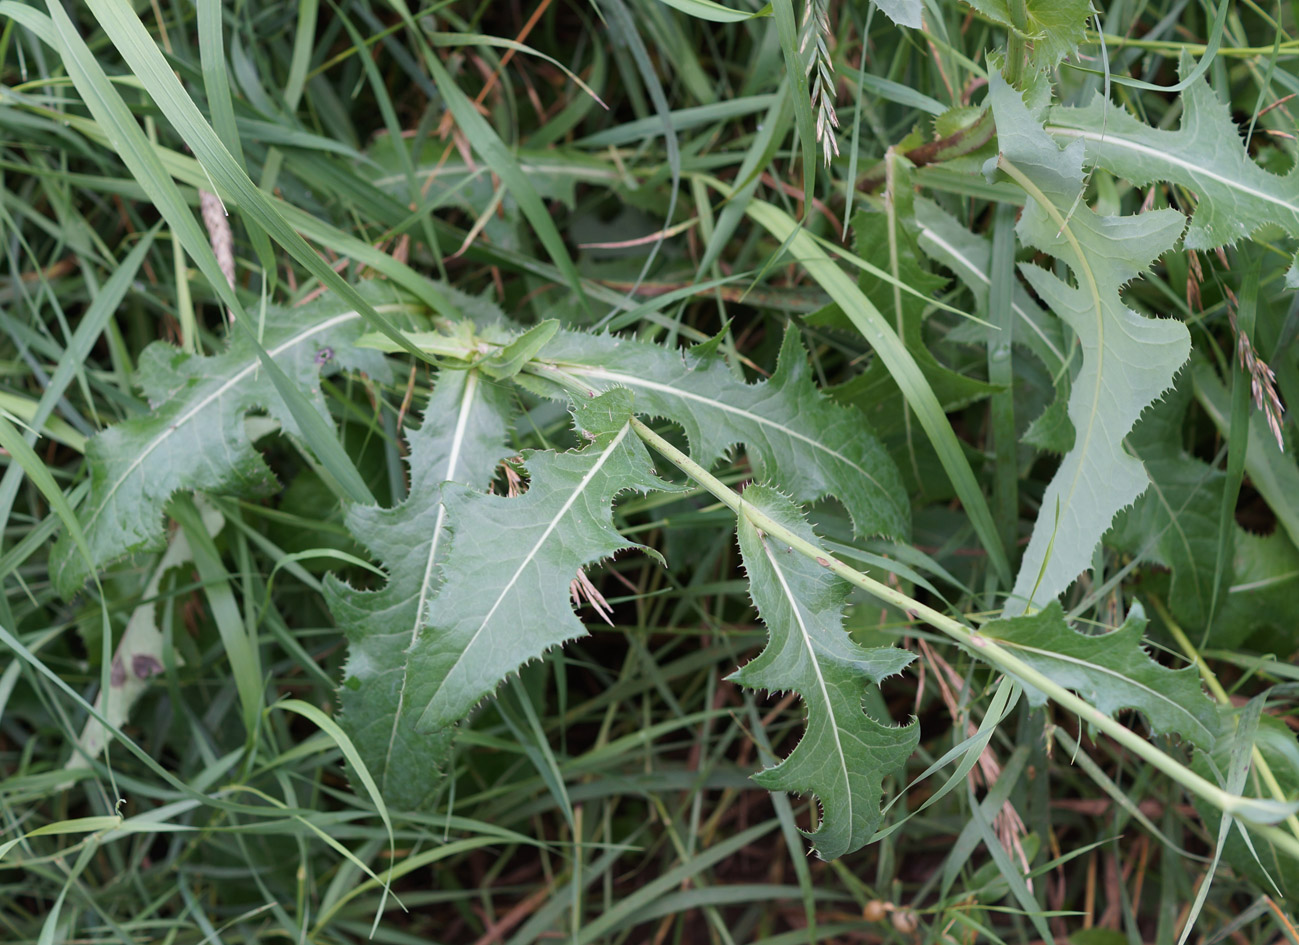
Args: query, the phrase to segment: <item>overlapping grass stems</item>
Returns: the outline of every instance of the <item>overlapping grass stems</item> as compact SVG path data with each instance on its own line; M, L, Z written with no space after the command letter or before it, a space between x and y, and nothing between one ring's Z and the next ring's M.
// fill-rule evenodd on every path
M711 3L701 0L510 4L32 2L0 1L0 412L0 941L764 942L1177 942L1195 936L1292 941L1299 880L1299 757L1294 731L1299 489L1290 406L1299 400L1299 316L1286 277L1299 235L1299 176L1294 176L1297 25L1289 5L1112 4L1094 17L1078 2ZM855 536L847 493L806 506L813 533L743 500L751 478L788 473L753 442L706 469L673 422L627 415L624 430L677 488L623 495L612 507L616 530L667 558L628 553L587 568L571 592L589 634L522 667L453 734L412 732L413 769L428 785L408 810L369 763L375 738L336 710L349 664L337 581L377 591L417 557L392 537L416 519L453 544L471 529L416 463L431 447L439 403L478 384L509 422L475 486L513 497L533 473L515 455L581 447L554 347L557 324L712 352L715 390L775 373L778 352L807 352L816 386L853 410L896 465L910 534ZM916 657L903 674L862 690L872 720L918 724L915 754L887 779L871 843L829 863L809 857L803 831L837 815L809 796L764 792L750 776L790 754L806 727L798 695L747 689L725 678L765 645L734 536L765 550L788 580L821 581L860 648L903 647ZM437 568L419 569L416 594L371 617L404 629L434 619ZM1136 457L1151 485L1119 514L1066 484L1120 491ZM1131 351L1114 326L1189 345L1117 370ZM1192 671L1165 675L1134 648L1171 668L1194 666L1212 697L1173 723ZM1075 631L1123 627L1109 663ZM234 280L210 195L222 201L233 228ZM1126 412L1103 400L1118 379L1132 387ZM104 497L131 492L130 516Z

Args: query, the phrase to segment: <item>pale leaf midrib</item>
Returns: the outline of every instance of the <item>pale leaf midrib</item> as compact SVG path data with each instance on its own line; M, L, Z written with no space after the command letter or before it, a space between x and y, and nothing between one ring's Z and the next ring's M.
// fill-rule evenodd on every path
M583 493L632 428L628 422L621 428L584 476L556 514L550 520L542 534L528 551L509 580L500 591L477 628L465 644L460 653L443 675L444 682L452 676L464 662L467 656L528 565L536 556L572 506Z
M1047 490L1054 488L1067 463L1073 462L1072 478L1066 489L1063 485L1056 496L1057 509L1063 508L1066 514L1072 514L1074 494L1083 477L1085 464L1091 457L1090 443L1098 420L1100 394L1106 375L1107 348L1105 343L1106 309L1096 277L1081 241L1070 226L1070 218L1063 216L1051 198L1027 175L1011 163L1001 165L1023 187L1030 197L1059 227L1058 235L1063 235L1075 258L1071 262L1057 251L1052 253L1073 270L1078 286L1072 290L1088 294L1095 314L1096 332L1095 373L1089 410L1081 431L1071 411L1070 416L1079 435ZM1042 579L1050 562L1048 546L1036 583L1030 592L1030 602L1035 602ZM1031 550L1039 534L1036 527L1029 545ZM1021 576L1031 573L1021 570ZM1116 299L1117 304L1122 305L1121 299ZM1065 494L1061 503L1060 492ZM1075 398L1071 396L1070 407Z
M413 624L409 632L408 648L413 648L418 639L419 633L424 621L424 609L427 603L432 574L446 515L445 504L439 499L437 516L422 579L418 593ZM448 456L444 481L452 481L458 464L468 423L478 386L478 375L476 371L469 371L466 378L466 383ZM392 767L392 758L403 713L410 668L410 661L408 656L403 662L401 669L402 676L396 709L393 716L383 773L385 787Z
M853 794L846 756L839 733L838 723L834 716L832 704L817 654L804 620L800 603L790 587L782 570L765 537L761 541L763 550L780 584L781 590L791 609L816 677L830 722L830 727L834 739L836 752L845 787L847 824L853 824Z
M1207 729L1190 710L1158 690L1138 681L1123 673L1080 658L1070 656L1058 652L1003 639L992 636L999 644L1033 654L1048 660L1053 660L1078 666L1084 669L1096 671L1127 683L1153 696L1159 701L1172 707L1189 718L1195 727L1207 733ZM1138 705L1130 708L1140 708Z
M1192 175L1211 178L1226 187L1244 194L1282 207L1299 218L1299 204L1292 203L1276 195L1247 186L1241 181L1225 176L1207 168L1176 157L1173 153L1159 150L1132 140L1114 132L1099 133L1092 131L1056 125L1048 125L1045 130L1050 134L1096 141L1102 144L1126 148L1171 165L1182 168Z
M694 401L725 412L741 416L760 425L771 427L792 438L802 442L833 457L856 471L887 495L888 491L868 471L852 460L818 440L753 412L698 394L653 381L595 366L579 364L567 364L564 368L574 374L597 377L617 384L650 389L666 395Z

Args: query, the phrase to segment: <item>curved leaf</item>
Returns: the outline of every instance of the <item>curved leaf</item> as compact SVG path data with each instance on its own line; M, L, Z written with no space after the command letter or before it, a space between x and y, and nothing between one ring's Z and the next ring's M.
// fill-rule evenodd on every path
M1201 688L1197 669L1190 665L1174 671L1155 662L1140 646L1147 620L1139 604L1135 604L1121 628L1094 637L1069 628L1059 602L1054 600L1041 611L1028 616L992 621L980 628L979 635L997 641L1013 651L1020 659L1061 685L1073 690L1110 717L1122 709L1137 709L1145 715L1154 733L1177 733L1198 746L1212 749L1219 729L1217 709ZM1045 705L1046 696L1027 684L1024 691L1033 705Z
M471 371L442 371L418 430L409 435L411 487L406 501L391 509L354 505L347 514L347 527L387 569L390 582L380 590L361 593L331 575L324 585L328 604L350 645L340 696L343 723L384 796L394 807L418 809L438 784L438 769L451 742L451 728L417 732L406 706L409 677L408 654L428 623L429 605L442 577L439 568L447 547L446 512L441 500L443 485L448 479L480 491L486 488L499 461L506 455L506 431L512 407L505 391Z
M620 491L661 489L668 485L655 476L646 450L630 431L631 394L614 390L575 411L578 427L594 438L585 449L563 453L528 451L523 456L531 476L528 491L517 499L490 495L453 483L442 488L451 536L438 593L430 602L427 624L410 650L405 711L412 714L416 732L428 732L455 724L522 664L586 632L569 603L569 586L578 569L636 545L620 536L612 525L611 502Z
M739 380L720 359L678 352L648 342L562 331L540 355L598 392L622 386L635 392L634 409L639 414L665 418L683 427L695 461L710 467L736 443L744 443L756 477L772 481L801 503L832 496L843 502L858 534L903 537L909 533L910 508L898 471L859 411L836 404L817 390L797 332L791 329L785 337L773 377L752 385Z
M1035 69L1051 70L1067 55L1073 52L1086 35L1086 23L1091 11L1090 0L1022 0L1022 28L1016 27L1016 17L1012 10L1016 0L970 0L971 6L1012 32L1017 33L1032 43L1031 62Z
M873 4L890 18L896 24L917 29L922 28L923 24L922 20L924 9L923 0L872 0Z
M833 859L864 846L878 827L883 779L901 768L919 743L918 721L899 727L880 723L863 712L862 702L868 687L902 671L915 657L896 647L864 648L854 642L843 627L843 608L850 586L826 568L765 536L745 515L738 516L739 543L754 603L770 633L769 643L760 654L728 678L748 688L798 692L807 706L807 731L791 754L778 764L761 772L753 779L768 789L816 794L823 813L819 827L810 835L821 858ZM754 485L744 491L743 500L812 543L817 539L794 504L774 489Z
M1119 513L1108 541L1132 553L1139 554L1170 569L1172 582L1167 601L1175 617L1186 626L1202 627L1209 618L1217 576L1219 594L1230 580L1231 567L1217 568L1219 531L1218 516L1224 489L1224 473L1187 452L1182 446L1184 419L1191 397L1190 372L1185 372L1178 387L1143 416L1127 440L1144 464L1153 484L1131 507ZM1233 543L1238 528L1233 522L1229 540Z
M1182 215L1170 209L1126 217L1100 217L1078 198L1083 188L1083 145L1077 141L1061 151L1029 111L1019 94L995 73L990 78L990 96L999 131L1001 165L1030 195L1016 230L1024 243L1055 256L1072 270L1076 284L1071 286L1044 268L1023 263L1020 270L1036 293L1073 329L1083 349L1082 365L1072 384L1068 413L1077 436L1047 489L1005 613L1012 616L1040 606L1060 595L1090 563L1092 553L1115 515L1146 489L1149 479L1140 461L1126 453L1121 443L1143 410L1168 388L1190 352L1189 334L1181 322L1144 318L1124 305L1121 289L1174 244L1184 226Z
M692 17L710 22L721 23L741 22L756 17L771 16L770 5L756 12L734 9L711 0L661 0L666 4Z
M164 547L163 506L179 490L195 489L215 494L260 495L274 488L274 476L254 448L244 424L248 412L265 409L291 435L300 432L293 416L261 364L255 342L245 333L234 334L226 351L210 357L191 355L159 341L145 349L138 364L138 381L149 402L151 412L111 426L88 441L86 454L91 477L90 495L78 511L97 569L126 555ZM388 370L383 359L353 346L365 326L361 312L336 298L326 298L305 307L268 309L261 346L326 420L329 415L315 379L323 368L356 368L386 379ZM65 596L76 592L89 575L87 567L63 536L54 548L51 569L56 588ZM384 284L372 283L364 290L368 303L391 314L415 308Z
M1299 167L1282 177L1266 171L1250 158L1227 106L1217 97L1205 78L1199 78L1182 93L1182 117L1177 131L1151 127L1098 95L1085 107L1054 107L1048 114L1047 132L1060 139L1082 141L1087 160L1139 186L1166 180L1191 190L1198 198L1185 239L1187 248L1201 250L1214 249L1252 235L1260 227L1274 223L1293 238L1299 238ZM1190 59L1182 59L1181 74L1190 73Z
M1002 579L1009 582L1010 567L987 501L957 437L936 396L904 343L876 307L829 256L819 243L782 210L765 201L752 201L747 209L748 215L776 238L787 244L789 253L837 303L888 368L933 446L994 568ZM710 180L709 185L728 197L732 190L720 181Z

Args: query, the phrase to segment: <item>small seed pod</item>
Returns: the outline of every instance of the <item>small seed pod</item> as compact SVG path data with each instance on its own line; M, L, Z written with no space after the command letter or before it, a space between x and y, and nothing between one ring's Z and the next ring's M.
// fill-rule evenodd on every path
M863 909L863 916L866 921L873 922L878 922L883 921L890 909L890 905L880 900L876 899L868 902Z
M918 927L918 918L915 912L909 909L899 909L894 911L891 916L891 922L894 928L901 933L908 934L914 933Z

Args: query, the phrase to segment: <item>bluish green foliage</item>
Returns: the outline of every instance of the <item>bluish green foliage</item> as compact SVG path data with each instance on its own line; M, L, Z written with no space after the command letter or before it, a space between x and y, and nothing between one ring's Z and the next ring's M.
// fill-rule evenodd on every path
M642 415L667 419L683 428L694 460L711 468L734 444L742 444L758 478L769 480L801 503L832 496L844 505L859 535L907 536L911 515L896 468L859 410L838 405L818 390L797 331L786 331L775 370L769 380L743 384L720 358L615 337L562 333L540 351L539 377L552 369L600 392L622 385L635 393L635 410Z
M524 451L523 460L529 476L527 492L515 498L487 494L456 483L443 486L442 495L450 537L438 593L429 601L426 627L409 647L404 709L422 733L454 725L524 663L585 632L572 610L569 586L579 569L638 546L621 537L612 526L611 503L621 492L661 487L644 448L630 431L631 395L615 390L580 407L575 414L578 432L591 441L581 451Z
M1181 93L1179 126L1176 130L1153 127L1135 116L1128 110L1097 95L1084 107L1052 107L1047 116L1047 131L1061 141L1083 141L1087 161L1141 187L1157 182L1176 183L1191 192L1194 208L1185 238L1187 249L1210 250L1246 239L1268 224L1280 227L1293 239L1299 239L1299 166L1282 176L1269 172L1250 158L1230 110L1208 84L1207 76L1195 80ZM1189 73L1193 62L1184 56L1180 65L1183 76ZM1292 267L1288 279L1293 288L1299 279L1299 271Z
M171 942L574 941L890 942L1274 940L1299 861L1299 743L1294 736L1299 468L1295 465L1299 319L1285 281L1299 236L1294 4L1008 0L601 0L596 4L0 0L0 868L0 939L39 942L161 937Z
M96 565L101 568L126 555L161 549L164 543L164 506L177 490L197 490L220 495L254 496L270 494L276 485L274 475L253 447L245 422L250 412L263 409L288 435L297 435L297 425L261 366L252 339L232 332L227 350L212 356L193 355L159 341L142 353L135 377L146 399L139 416L108 428L90 441L87 448L91 480L90 495L78 513ZM260 344L306 394L323 416L327 412L316 379L320 373L344 369L363 370L380 381L389 375L384 361L353 345L366 326L360 312L328 296L311 305L292 308L274 307L268 311ZM57 588L66 596L76 592L88 578L86 563L65 536L55 548L51 569ZM372 284L369 297L377 308L395 313L419 308L381 284Z
M1216 707L1203 693L1196 668L1188 665L1174 671L1157 663L1141 647L1147 622L1143 609L1137 604L1119 628L1093 636L1070 628L1057 601L1034 614L993 621L980 628L980 635L1002 643L1053 680L1077 692L1104 713L1111 716L1123 709L1138 709L1156 733L1175 733L1204 748L1214 747L1219 727ZM1041 706L1046 696L1028 687L1029 700Z
M1204 626L1209 619L1216 573L1221 594L1231 582L1230 559L1224 568L1217 567L1218 517L1223 491L1223 473L1187 453L1182 444L1182 431L1191 396L1190 372L1182 372L1177 388L1144 415L1128 439L1135 453L1142 459L1152 484L1131 506L1118 514L1111 537L1116 546L1168 568L1172 572L1168 600L1173 613L1187 626Z
M1168 388L1190 352L1189 332L1180 323L1143 317L1124 304L1120 291L1173 245L1185 225L1180 214L1170 210L1120 217L1100 217L1080 197L1084 185L1082 144L1074 143L1063 150L1048 136L1019 93L994 73L990 93L1001 153L1033 189L1016 230L1022 241L1063 261L1073 273L1073 286L1037 265L1021 265L1022 276L1077 336L1082 346L1082 366L1074 379L1068 410L1076 438L1047 489L1006 610L1012 615L1039 608L1062 593L1089 564L1093 551L1116 513L1143 492L1150 481L1140 462L1128 455L1121 443L1142 411Z
M409 498L392 509L354 506L347 515L348 528L388 570L388 583L379 591L359 592L332 576L325 586L330 609L349 641L349 656L339 694L343 723L390 803L406 809L418 809L440 785L439 768L452 740L450 726L417 731L407 698L410 686L408 652L417 644L430 619L431 603L441 585L442 566L450 540L441 493L452 483L481 492L489 485L498 462L505 457L511 406L508 393L475 371L443 371L424 411L424 422L408 436L410 481Z

